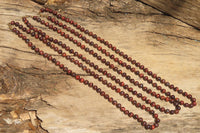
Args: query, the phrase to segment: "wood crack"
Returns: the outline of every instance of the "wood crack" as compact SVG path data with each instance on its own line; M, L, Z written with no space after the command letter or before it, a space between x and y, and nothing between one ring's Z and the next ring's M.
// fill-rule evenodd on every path
M37 73L27 72L20 69L12 66L8 64L6 64L8 67L22 73L28 74L33 76L37 76L42 75L40 76L47 75L68 75L64 72L53 72L49 73L51 72L41 73L42 72ZM85 74L77 73L78 75L83 76L90 76L92 75ZM41 72L41 69L40 70Z
M43 121L43 120L38 117L37 110L35 109L28 109L24 108L24 110L29 111L27 112L34 111L35 113L35 118L37 119L38 123L37 127L38 125L45 133L49 133L49 131L48 130L43 128L41 124ZM27 102L27 104L28 104L28 103ZM30 118L30 115L29 116Z
M193 40L191 41L196 41L200 42L200 40L189 37L185 36L176 35L163 33L152 31L146 31L147 33L151 33L160 35L165 36L174 37L184 39Z
M14 50L20 52L32 54L36 55L36 53L22 50L11 47L5 46L0 46L0 48L2 48Z
M192 28L190 27L177 24L170 23L166 23L155 21L144 21L147 22L158 24L168 25L181 27L186 28Z
M4 46L0 46L0 48L2 48L14 50L20 52L26 53L30 54L37 55L35 52L31 52L18 49L12 47ZM62 55L50 54L52 56L60 56Z
M141 13L130 12L122 11L114 11L116 10L110 12L114 13L127 14L133 14L138 15L149 16L162 15L164 14L156 13L147 13L149 14Z
M52 105L45 100L41 97L40 96L40 100L48 106L53 108L57 108L56 107Z

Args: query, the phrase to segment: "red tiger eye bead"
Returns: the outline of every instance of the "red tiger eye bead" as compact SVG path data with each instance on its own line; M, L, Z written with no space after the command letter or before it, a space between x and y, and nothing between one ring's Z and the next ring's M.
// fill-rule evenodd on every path
M118 87L116 90L117 94L118 93L121 91Z
M153 124L151 127L151 130L155 129L155 126Z
M16 23L13 21L11 21L10 24L13 25Z
M144 76L144 74L140 73L139 76L141 78L145 77Z
M81 78L78 80L82 83L85 81L83 80L85 79Z
M144 105L142 105L141 108L142 109L144 110L145 108L146 110L146 106Z
M41 49L39 52L40 55L44 55L44 53Z
M120 109L123 113L125 111L125 107L121 107Z
M131 111L128 115L129 117L133 117L134 115Z
M150 111L150 108L148 107L147 106L145 110L148 112Z
M80 78L80 76L78 75L76 75L76 79L79 80Z
M195 106L198 104L196 102L192 102L192 105Z
M55 64L58 66L60 65L60 62L58 61L57 60Z
M127 111L126 109L124 112L125 115L128 115L129 113L128 109Z
M64 66L65 65L61 64L58 66L62 69Z
M30 43L29 41L28 46L31 47L32 45L31 41Z

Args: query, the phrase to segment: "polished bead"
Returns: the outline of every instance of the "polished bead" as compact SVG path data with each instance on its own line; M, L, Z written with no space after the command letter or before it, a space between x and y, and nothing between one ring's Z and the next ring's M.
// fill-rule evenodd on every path
M147 106L143 105L142 104L141 109L145 110L147 108L145 107Z
M167 114L170 112L169 108L168 110L167 108L164 112Z
M148 112L150 111L150 108L148 107L147 106L145 110Z
M196 102L196 99L194 98L191 99L192 102Z
M155 129L155 125L151 125L150 129L152 130Z
M150 129L152 127L150 125L146 125L145 127L146 129Z
M124 91L121 91L119 94L122 96L125 94Z
M156 123L159 123L160 121L159 117L158 119L157 117L155 120Z
M137 122L143 122L143 119L141 118L136 119L139 121Z
M128 100L132 102L133 101L133 97L128 97Z
M131 92L133 91L133 88L128 88L128 91Z
M138 115L136 113L133 117L134 119L138 119Z
M98 92L96 93L100 93L101 91L101 89L99 88L95 90Z
M105 94L104 90L103 92L102 90L100 93L101 96L104 96Z
M129 117L133 117L134 115L131 111L128 115Z
M135 101L134 99L132 102L133 105L136 105L137 103L136 99Z
M144 120L141 124L142 126L146 126L147 124L146 120L145 122Z
M154 123L155 128L159 126L159 124L158 123Z
M110 97L108 100L109 102L113 102L113 98Z
M183 93L183 90L178 90L178 93L181 94Z
M195 106L198 104L196 102L192 102L192 105Z
M117 87L115 91L118 93L122 91L118 88Z
M121 107L120 110L123 112L126 110L125 107Z

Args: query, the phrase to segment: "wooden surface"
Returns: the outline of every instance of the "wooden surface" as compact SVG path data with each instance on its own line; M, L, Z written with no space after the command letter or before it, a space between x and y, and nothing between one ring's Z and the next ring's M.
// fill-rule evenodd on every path
M183 22L188 24L196 28L200 29L200 19L199 15L200 5L200 1L198 0L139 0L141 1L148 5L153 7L159 10L176 18L182 21Z
M12 20L21 21L21 17L27 15L37 15L38 10L41 6L29 0L25 1L19 0L17 1L11 0L0 1L0 22L1 26L0 31L0 91L0 132L6 132L10 133L17 132L22 132L26 133L31 132L70 133L133 133L154 132L179 133L181 132L194 133L200 132L200 108L198 104L195 108L189 109L183 107L179 114L175 115L166 115L157 111L161 120L160 127L152 131L145 131L138 122L125 116L117 109L101 97L93 90L77 82L69 76L65 75L63 72L28 48L25 43L10 31L7 24ZM62 12L88 29L94 32L118 47L123 51L143 64L157 74L196 97L199 104L200 88L200 31L174 18L164 15L160 12L148 6L136 1L126 0L122 2L105 0L101 2L81 1L82 0L70 3L63 3L62 10L67 5ZM128 102L101 84L78 68L59 56L54 56L73 70L80 74L85 78L92 81L124 105L128 109L138 114L149 122L154 120L147 113L136 108ZM76 47L71 43L55 34L44 27L34 23L36 25L52 36L55 36L72 47L77 50L102 67L108 70L108 68ZM172 105L160 101L142 92L142 94L147 96L163 106L173 109ZM32 39L35 44L46 51L56 55L57 54L37 41ZM129 74L147 86L148 85L129 72ZM140 90L118 76L122 80L139 91ZM173 92L172 93L184 100L189 101ZM124 71L128 72L127 70L115 64ZM108 71L117 76L113 71Z

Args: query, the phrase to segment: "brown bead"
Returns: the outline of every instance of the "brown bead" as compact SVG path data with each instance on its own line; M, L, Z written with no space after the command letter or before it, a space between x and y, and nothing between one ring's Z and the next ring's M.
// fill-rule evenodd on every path
M141 124L142 126L146 126L147 124L146 120L145 122L144 120Z
M183 90L178 90L178 93L181 94L183 93Z
M123 112L126 110L125 107L121 107L120 110Z
M95 90L97 91L95 92L100 93L101 91L101 89L99 88Z
M129 117L133 117L134 115L131 111L128 115Z
M151 76L153 73L150 71L146 72L149 73L147 74Z
M145 110L148 112L150 111L150 108L148 107L147 106Z
M122 90L119 94L122 96L125 94L124 90L123 92Z
M164 112L167 114L170 112L169 108L168 110L167 108Z
M133 97L128 97L128 100L132 102L133 101Z
M100 93L101 96L104 96L105 94L104 90L103 92L102 90Z
M142 78L146 81L149 79L147 78L149 77L145 76Z
M147 106L143 105L142 104L141 109L145 110L147 108L145 107Z
M113 102L113 98L111 96L108 100L109 102Z
M134 119L138 119L138 115L136 113L133 117Z
M145 96L143 96L142 99L144 101L146 101L147 97Z
M153 114L155 113L154 110L150 110L149 113L150 114L154 115Z
M133 91L133 88L128 88L128 91L131 92Z
M105 94L104 97L105 99L109 99L109 95L107 94Z
M59 66L62 70L64 66L65 65L61 64Z
M159 117L158 119L157 117L155 120L156 123L159 123L160 121Z
M153 107L155 107L156 103L155 105L155 102L151 102L153 103L149 104Z
M143 91L147 91L147 87L143 87L142 89Z
M160 105L157 104L155 107L156 109L160 109Z
M151 102L150 98L149 100L148 98L146 101L147 104L150 104Z
M189 93L187 96L188 99L191 99L192 97L191 93L190 95Z
M133 105L136 105L137 103L136 99L135 101L134 99L132 102Z
M192 105L195 106L198 104L196 102L192 102Z
M112 103L114 105L118 104L116 103L118 102L114 100Z
M143 122L143 119L141 118L136 119L139 121L137 122Z
M158 118L158 114L153 114L154 119L155 118Z
M166 82L165 79L163 79L159 82L164 83Z
M192 102L196 102L196 99L194 98L191 99Z

